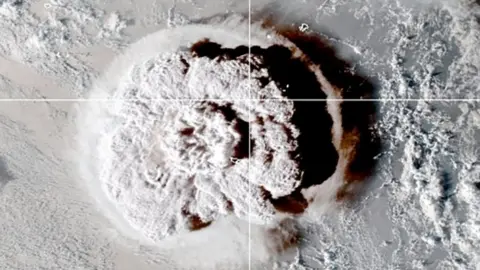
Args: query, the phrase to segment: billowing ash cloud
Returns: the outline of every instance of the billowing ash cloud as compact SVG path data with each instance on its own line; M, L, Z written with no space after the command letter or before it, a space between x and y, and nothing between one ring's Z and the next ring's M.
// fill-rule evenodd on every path
M111 100L88 109L83 124L90 126L83 131L86 138L96 138L94 155L98 157L96 169L102 188L118 215L147 238L157 241L176 234L206 227L220 218L229 215L274 229L283 219L303 213L316 195L304 193L304 189L321 184L336 174L338 188L353 179L349 173L362 133L356 126L342 120L342 97L345 93L338 77L331 77L339 83L332 85L322 71L316 58L308 56L284 35L301 45L298 36L256 28L251 48L242 33L233 33L226 28L203 25L190 25L162 31L140 41L113 63L103 79L98 82L91 97ZM337 195L334 191L329 197L333 200ZM327 74L334 74L330 68Z

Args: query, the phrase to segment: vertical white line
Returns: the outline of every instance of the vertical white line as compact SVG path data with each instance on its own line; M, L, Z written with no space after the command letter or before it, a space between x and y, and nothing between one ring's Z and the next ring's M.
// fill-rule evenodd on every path
M251 176L250 172L251 142L251 125L250 121L251 115L250 115L252 111L250 107L251 107L251 96L252 98L251 91L251 67L252 69L251 60L251 0L248 0L248 53L249 65L248 78L249 104L248 109L249 107L248 120L249 129L248 152L248 158L249 156L248 163L248 198L249 202L248 226L248 269L251 270L251 211L251 182L250 176Z

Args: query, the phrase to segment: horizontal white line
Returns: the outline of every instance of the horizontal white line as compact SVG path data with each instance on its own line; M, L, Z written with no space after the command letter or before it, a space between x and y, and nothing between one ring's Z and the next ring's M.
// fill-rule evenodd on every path
M124 101L128 102L135 101L204 101L271 101L285 101L310 102L334 101L357 102L387 102L426 101L434 101L457 102L479 102L480 98L471 99L463 98L454 98L450 99L442 98L414 99L403 98L393 99L247 99L179 99L127 99L97 98L78 98L74 99L60 98L39 98L25 99L14 98L10 99L0 99L0 102L113 102Z

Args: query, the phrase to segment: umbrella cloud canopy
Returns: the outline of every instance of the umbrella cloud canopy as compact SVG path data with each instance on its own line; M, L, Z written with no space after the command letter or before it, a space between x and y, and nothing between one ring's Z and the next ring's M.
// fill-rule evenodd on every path
M327 98L341 98L340 91L329 83L320 70L297 46L278 33L257 27L250 49L241 28L238 32L231 32L227 23L220 25L189 25L161 31L141 40L114 61L91 93L94 98L112 98L112 101L89 111L85 123L91 125L93 119L98 127L97 154L102 165L97 168L101 185L110 202L114 204L117 212L130 225L152 240L157 241L180 232L201 229L223 216L232 214L240 218L268 226L274 226L287 216L303 213L312 199L302 194L303 189L323 183L337 171L345 170L345 155L340 151L342 132L339 102L325 102ZM316 102L301 102L301 100L316 100Z

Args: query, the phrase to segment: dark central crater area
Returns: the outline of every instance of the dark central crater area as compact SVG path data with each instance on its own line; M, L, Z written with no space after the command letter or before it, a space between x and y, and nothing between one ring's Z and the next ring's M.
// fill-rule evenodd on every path
M229 122L240 136L238 143L234 146L234 150L231 157L235 160L236 159L240 159L249 158L249 153L253 153L255 142L249 135L249 124L244 120L240 118L238 114L234 109L231 102L221 105L210 101L202 102L201 109L216 112L222 114L227 122Z

